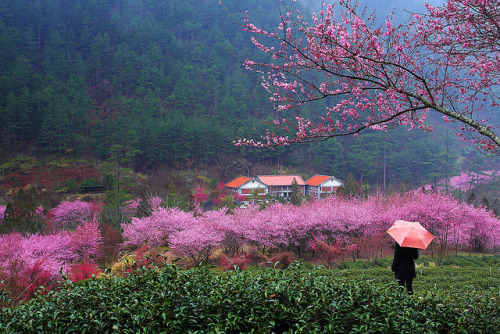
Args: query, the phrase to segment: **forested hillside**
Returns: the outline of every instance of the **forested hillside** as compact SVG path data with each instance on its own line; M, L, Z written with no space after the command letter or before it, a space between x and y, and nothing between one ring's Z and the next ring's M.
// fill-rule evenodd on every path
M0 3L0 154L3 159L19 153L113 160L140 170L162 167L211 166L239 162L218 176L225 181L250 169L255 163L290 166L307 173L329 173L345 179L351 171L357 179L373 183L382 182L385 173L387 182L399 183L408 181L417 186L457 172L466 167L463 162L474 163L476 156L458 145L450 129L441 128L432 134L399 130L389 133L366 133L357 138L341 138L319 143L269 150L234 147L232 140L238 137L256 137L268 127L261 121L272 119L272 107L256 73L246 71L237 60L262 57L249 41L249 37L233 19L242 20L246 9L250 11L253 22L272 27L279 17L275 2L266 0L228 0L224 2L233 17L215 0L45 0L5 0ZM493 160L482 159L484 165L493 164Z

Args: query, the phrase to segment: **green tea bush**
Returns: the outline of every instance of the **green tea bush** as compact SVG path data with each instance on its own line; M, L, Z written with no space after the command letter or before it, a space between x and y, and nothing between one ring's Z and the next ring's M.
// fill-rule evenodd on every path
M59 291L36 297L29 302L16 308L7 308L0 311L0 332L13 333L297 333L492 333L500 331L500 299L497 290L464 289L458 298L454 293L434 293L430 290L425 290L414 296L409 296L393 282L388 282L390 273L382 284L378 279L370 280L365 278L347 279L348 270L303 269L300 263L294 263L284 270L273 268L220 272L205 266L183 271L174 265L168 265L164 268L139 268L123 278L93 279L75 284L68 282L66 287ZM373 268L373 272L381 277L383 268Z

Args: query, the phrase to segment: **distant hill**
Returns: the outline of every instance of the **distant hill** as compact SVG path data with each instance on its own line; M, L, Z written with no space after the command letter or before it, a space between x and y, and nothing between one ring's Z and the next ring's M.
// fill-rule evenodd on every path
M408 181L418 185L449 173L458 173L465 161L473 161L477 157L470 149L460 146L446 128L438 128L433 135L401 129L387 134L366 132L357 139L339 138L319 143L299 145L273 150L235 147L231 141L239 137L258 137L269 125L262 122L274 118L272 107L256 73L246 71L238 62L247 58L264 59L251 43L248 36L234 20L241 21L247 9L254 23L267 27L276 26L279 15L274 0L224 0L230 15L216 1L187 0L183 1L165 0L51 0L36 2L25 0L3 0L0 7L0 158L25 153L39 156L78 157L111 161L143 171L161 168L194 168L205 169L216 166L221 179L229 179L255 166L283 166L299 169L311 174L324 173L346 179L350 171L360 180L374 184L383 182L384 168L387 181L396 184ZM387 9L397 1L375 1L376 8ZM321 111L322 106L310 106L311 110Z

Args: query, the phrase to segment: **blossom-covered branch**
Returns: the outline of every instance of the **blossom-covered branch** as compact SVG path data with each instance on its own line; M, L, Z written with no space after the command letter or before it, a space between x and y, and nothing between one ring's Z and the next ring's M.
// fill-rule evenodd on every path
M355 135L367 128L385 131L401 124L411 129L431 130L426 121L430 110L442 114L444 122L456 122L457 135L486 151L498 153L500 138L496 131L498 127L485 116L485 108L498 108L496 89L500 81L499 35L500 29L500 1L448 0L443 7L435 8L427 5L428 14L412 14L406 23L396 25L393 17L389 16L384 25L377 28L374 15L360 9L356 0L340 0L338 5L323 5L320 12L313 15L311 24L307 23L295 7L286 6L284 0L277 0L282 12L280 24L274 32L265 31L252 24L247 13L243 26L245 31L253 34L251 38L256 47L271 56L271 62L244 61L245 66L262 74L262 85L268 91L276 113L276 118L273 123L280 131L268 131L261 142L243 138L234 142L238 145L272 147L345 135ZM323 115L313 119L299 114L289 117L286 112L294 108L298 113L300 105L329 98L332 102Z

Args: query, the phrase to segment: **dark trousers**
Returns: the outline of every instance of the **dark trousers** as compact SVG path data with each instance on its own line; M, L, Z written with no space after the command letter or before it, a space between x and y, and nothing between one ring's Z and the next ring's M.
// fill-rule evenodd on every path
M409 279L405 280L399 280L399 285L403 287L406 287L408 294L413 294L413 289L412 285L413 279Z

